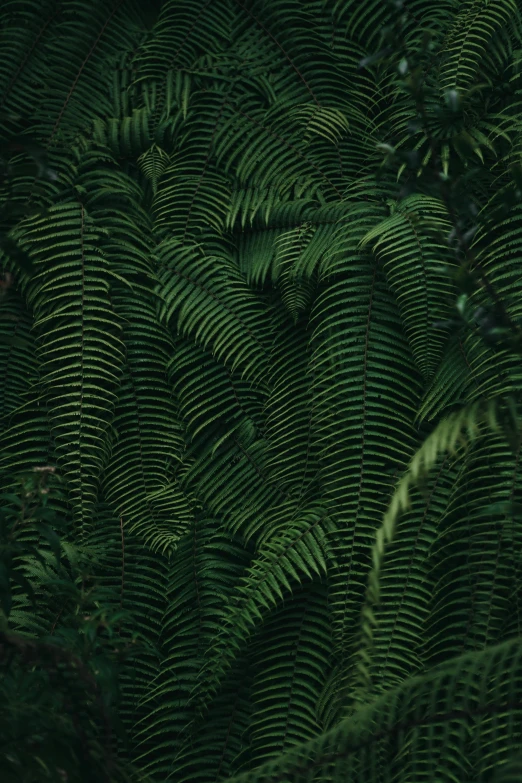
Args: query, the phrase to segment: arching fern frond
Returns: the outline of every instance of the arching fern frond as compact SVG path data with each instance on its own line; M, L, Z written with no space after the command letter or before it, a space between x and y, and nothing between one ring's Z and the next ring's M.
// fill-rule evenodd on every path
M428 674L410 679L398 688L391 690L330 730L247 772L228 778L226 783L272 783L290 779L299 783L310 783L316 779L343 780L360 783L379 778L387 783L397 779L397 774L407 781L428 781L436 779L466 780L473 775L485 780L493 774L499 775L518 756L520 739L518 724L521 710L522 666L520 639L516 638L478 653L468 653L442 667L437 667Z
M208 256L197 246L184 246L174 238L162 243L156 250L160 265L158 292L162 300L159 316L162 321L170 323L176 315L175 327L181 335L191 335L201 346L211 348L214 355L233 370L240 368L244 377L257 381L266 374L267 352L264 343L266 339L266 316L258 301L251 294L231 260L223 257Z
M416 194L402 200L398 205L390 204L391 215L369 231L360 242L362 248L369 243L381 259L391 287L396 295L409 340L418 365L425 378L429 379L437 366L445 339L444 332L433 323L447 319L450 315L453 290L451 282L442 265L443 260L450 264L449 248L442 243L442 237L449 235L450 224L444 205L435 199Z
M360 657L359 672L363 679L367 677L367 664L370 660L374 621L374 606L378 603L380 593L379 580L387 546L393 539L399 515L410 507L411 499L411 487L430 470L434 467L441 456L447 453L457 456L459 447L466 447L469 443L474 441L487 429L497 432L502 431L502 417L507 413L507 418L504 422L504 432L515 441L514 446L519 448L520 430L514 399L495 398L486 403L478 400L442 420L413 457L406 472L397 484L381 524L376 533L376 538L372 551L373 567L369 576L365 604L362 611L362 644L359 653Z
M109 426L114 408L123 360L123 345L121 341L121 326L112 309L108 293L111 275L107 260L98 249L97 244L100 234L82 204L70 202L53 206L46 217L29 220L18 230L20 241L30 248L34 259L34 272L27 286L27 300L34 313L34 327L38 332L38 355L42 370L41 383L46 396L52 432L56 442L58 462L69 484L76 522L80 525L89 518L97 495L97 483L104 461L104 448L102 434Z
M439 73L441 90L465 88L470 85L481 63L482 54L486 51L489 42L502 27L508 24L520 32L520 13L515 0L496 0L492 3L485 0L469 0L461 8L448 33L443 49L444 57Z
M260 547L251 566L247 571L233 599L225 609L222 628L213 641L193 696L198 706L198 710L204 709L212 697L238 651L252 632L257 622L263 620L263 612L283 601L283 594L292 592L292 586L325 574L327 570L327 561L331 559L330 543L333 527L327 511L316 508L307 510L281 533L272 537Z

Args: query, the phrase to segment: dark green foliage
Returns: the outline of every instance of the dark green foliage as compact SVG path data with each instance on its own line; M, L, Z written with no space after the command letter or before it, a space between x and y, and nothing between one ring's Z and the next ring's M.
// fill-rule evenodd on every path
M0 348L0 593L3 626L0 630L0 777L9 781L124 781L332 783L505 782L519 778L522 739L520 410L522 334L521 4L516 0L169 0L157 1L8 0L1 5L0 126L1 251Z

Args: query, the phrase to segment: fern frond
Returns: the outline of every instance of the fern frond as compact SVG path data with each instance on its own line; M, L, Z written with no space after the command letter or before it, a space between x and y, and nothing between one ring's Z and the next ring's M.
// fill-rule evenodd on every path
M257 556L243 578L223 616L223 627L213 641L193 695L199 710L204 709L215 692L220 681L229 668L233 659L251 633L257 621L263 619L263 612L277 605L283 598L284 593L292 592L292 584L301 584L303 580L311 580L326 573L327 563L331 556L329 539L334 529L326 511L319 509L310 509L300 515L298 519L282 533L273 537L258 549Z
M357 711L353 717L345 719L332 729L247 772L228 778L226 783L270 783L287 779L307 783L317 778L335 780L348 779L356 783L379 778L387 783L397 779L399 773L405 780L465 779L474 773L484 778L499 771L519 754L520 732L518 728L522 669L520 639L516 638L478 653L468 653L424 675L412 678Z
M380 590L380 574L387 546L393 539L399 515L411 506L411 487L430 470L435 466L441 455L448 453L458 457L458 451L477 439L487 429L497 432L501 431L500 414L506 410L506 401L501 398L495 398L486 403L478 400L442 420L413 457L405 473L398 483L392 496L388 508L376 533L376 539L372 549L373 567L369 576L365 602L362 613L362 632L363 644L360 651L361 662L358 670L362 677L367 677L368 650L371 649L374 623L374 606L379 602ZM516 412L512 403L507 406L510 422L507 426L518 430Z
M501 0L491 3L480 0L469 0L462 8L447 34L447 38L443 47L444 59L439 75L442 90L465 88L471 83L474 77L489 43L500 29L507 24L514 27L520 26L520 13L515 0Z
M361 247L371 243L378 256L383 259L383 266L392 289L396 295L411 346L420 370L427 379L432 376L440 358L445 337L444 332L433 323L449 319L454 291L449 278L441 264L444 259L451 269L448 247L442 243L442 237L449 235L450 225L444 206L435 199L416 194L393 206L392 214L368 232L361 241Z
M264 344L267 328L263 309L248 290L232 262L225 257L208 256L197 246L184 247L178 240L170 239L162 243L156 250L161 268L158 274L159 284L158 293L162 300L159 316L162 321L170 323L176 315L176 329L183 336L191 335L195 341L205 347L210 347L214 355L233 370L241 367L243 376L254 381L266 374L267 351Z
M38 330L38 356L42 373L41 381L47 400L51 427L56 444L58 462L69 485L77 524L88 520L97 497L97 484L104 460L103 434L109 426L114 408L123 358L120 323L113 313L108 294L110 277L107 260L99 251L97 242L100 235L82 204L71 202L51 207L47 217L30 220L19 230L20 238L33 254L35 271L28 285L27 300L34 313L34 328Z

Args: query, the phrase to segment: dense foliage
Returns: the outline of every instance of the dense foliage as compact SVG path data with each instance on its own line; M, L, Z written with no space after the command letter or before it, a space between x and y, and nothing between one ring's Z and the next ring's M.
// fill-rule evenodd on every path
M518 0L159 0L4 0L0 7L0 189L0 418L0 769L3 781L140 781L286 783L516 781L522 772L522 496L520 423L522 291L522 7Z

